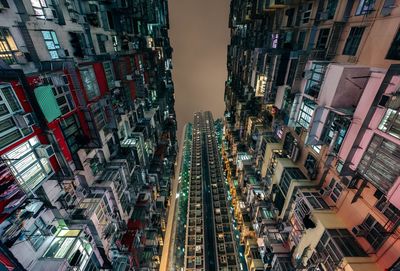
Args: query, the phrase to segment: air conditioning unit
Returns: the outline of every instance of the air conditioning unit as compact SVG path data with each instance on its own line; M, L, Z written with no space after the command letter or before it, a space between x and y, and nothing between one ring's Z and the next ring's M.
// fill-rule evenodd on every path
M292 229L292 227L290 223L284 222L280 224L279 225L279 230L282 232L290 232Z
M7 1L0 1L0 12L11 7L9 5L7 2Z
M99 37L99 40L104 42L107 41L108 41L108 36L103 34L102 33Z
M28 61L24 53L22 52L18 52L14 54L14 57L17 63L20 64L27 64L28 62Z
M25 113L27 114L16 114L12 117L14 117L14 120L18 128L27 128L32 126L35 122L34 116L30 113Z
M46 20L53 20L55 18L54 15L53 10L51 8L45 7L47 8L43 8L43 11L46 18Z
M131 81L135 79L134 78L133 75L128 75L127 74L126 79Z
M364 236L368 234L368 231L365 229L360 225L359 225L357 226L356 226L352 228L352 232L358 237L360 237Z
M322 21L328 20L328 16L329 16L328 12L320 12L319 15L319 19Z
M54 150L52 146L50 145L42 145L40 146L35 148L35 151L38 156L38 157L43 158L49 158L54 155Z
M57 231L57 226L53 225L47 225L45 229L44 228L44 233L46 236L50 236L54 235Z
M115 82L114 80L115 87L121 87L121 81L120 80L116 80Z
M331 188L327 186L328 187L324 187L319 190L319 192L322 197L326 197L327 196L331 193L332 189Z
M57 48L57 53L60 59L61 58L65 58L66 56L66 54L65 49L61 48L59 48L58 50Z
M73 206L74 205L77 198L76 195L72 195L68 193L66 193L64 197L64 199L65 203L69 206Z
M304 73L304 79L308 80L311 79L312 74L312 70L305 70Z

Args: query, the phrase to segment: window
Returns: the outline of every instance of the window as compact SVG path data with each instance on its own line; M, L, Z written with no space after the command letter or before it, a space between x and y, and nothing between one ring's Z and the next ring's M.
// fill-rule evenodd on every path
M3 156L11 169L17 180L26 193L30 192L33 190L44 180L52 173L52 170L48 158L41 158L36 154L35 149L41 145L37 137L32 137L31 139L8 152Z
M378 129L391 135L399 139L400 139L400 111L397 111L390 108L388 108L378 128Z
M322 149L321 145L311 145L312 149L317 153L319 154L321 151L321 147Z
M309 22L311 16L312 8L313 4L311 3L307 3L302 6L303 10L302 19L302 23L305 24Z
M298 116L298 121L297 121L299 125L306 129L308 129L311 122L311 121L316 105L315 103L308 99L304 99L301 105L299 117Z
M358 167L358 171L369 181L376 187L387 193L400 174L400 167L398 166L400 163L400 147L394 143L377 135L374 135Z
M355 16L356 15L362 15L367 14L373 11L374 6L375 2L375 0L360 0L359 4L357 8Z
M335 140L333 150L336 153L338 153L342 144L347 133L348 127L350 126L351 122L350 118L347 118L344 116L339 115L332 111L330 111L328 115L326 123L325 123L321 138L323 142L327 144L331 144L332 140Z
M298 48L299 50L303 50L306 36L306 33L308 32L304 31L300 31L302 32L299 32L297 43Z
M365 230L363 237L367 240L374 249L377 250L382 246L388 236L384 227L377 221L376 221L374 217L369 214L365 220L361 225L363 229L364 230Z
M338 2L338 0L329 0L327 6L326 11L328 15L328 20L333 19L335 14Z
M5 28L0 28L0 59L2 59L5 63L10 65L16 63L14 55L18 52L18 49L12 36L9 30Z
M396 225L400 220L400 210L398 209L388 201L387 200L385 196L383 196L376 202L375 207L377 209L388 218L389 222L390 221Z
M96 34L97 41L99 46L99 52L102 53L106 53L106 48L105 43L107 36L102 34Z
M39 217L39 218L35 220L34 224L27 230L26 234L28 239L32 246L35 250L38 250L45 240L45 236L43 230L46 226L42 218Z
M386 56L387 59L400 60L400 30L398 30L396 35Z
M336 203L337 201L340 197L341 193L343 189L343 188L339 181L337 181L334 179L333 178L328 186L331 192L330 193L329 197Z
M23 110L11 86L12 85L0 85L0 149L2 149L17 141L25 136L29 135L33 130L28 126L24 128L22 127L18 127L15 120L16 113L23 113Z
M341 261L345 257L367 257L366 253L360 246L350 232L346 229L329 229L324 232L311 257L310 262L317 265L320 270L336 270ZM324 267L320 266L323 265Z
M95 98L100 95L100 93L96 78L95 73L92 66L86 66L88 67L84 67L80 68L81 77L85 88L88 100L91 100Z
M81 133L81 129L78 121L77 120L75 115L74 115L62 120L60 123L61 128L63 132L63 134L66 140L71 153L73 154L77 152L79 148L79 144L82 144L82 142L78 142L79 139L82 134Z
M285 198L289 190L290 185L292 180L307 179L300 169L296 168L285 168L282 174L282 176L279 185L280 188Z
M349 34L347 39L345 45L343 52L343 55L356 55L362 36L364 31L365 27L352 27Z
M329 28L319 29L319 34L316 46L316 49L319 49L324 50L326 47L328 41L330 30Z
M313 155L309 154L308 154L306 158L306 160L304 166L307 170L310 175L312 175L316 173L316 169L318 164L316 159Z
M58 49L60 49L61 48L56 34L54 31L41 31L47 48L52 59L57 59L59 58Z
M97 129L100 130L104 127L106 122L105 117L103 110L103 108L97 103L96 103L92 105L92 113L96 126Z
M323 62L317 62L312 64L311 69L308 73L312 73L308 76L308 78L305 89L305 94L307 94L313 97L318 97L320 89L321 86L324 78L327 65L327 63Z
M103 62L103 65L106 76L108 87L110 89L114 88L115 86L115 80L114 73L113 69L112 64L109 60L108 62Z
M48 7L47 6L46 0L31 0L31 2L35 16L39 19L46 19L45 13L44 12L44 8Z

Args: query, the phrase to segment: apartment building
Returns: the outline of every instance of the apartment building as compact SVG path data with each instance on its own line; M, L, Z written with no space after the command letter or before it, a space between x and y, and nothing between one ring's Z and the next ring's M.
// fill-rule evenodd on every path
M11 270L158 270L163 243L169 194L169 186L176 154L176 128L171 70L171 49L168 36L168 8L166 0L142 1L6 0L0 2L0 78L1 135L0 146L2 186L0 231L1 235L1 264Z
M397 130L399 85L399 58L397 54L399 21L396 14L400 12L397 1L235 1L231 3L230 20L231 42L228 48L228 77L225 90L225 131L224 162L231 193L236 203L235 218L241 220L245 217L251 223L241 226L241 246L245 248L247 270L397 270L399 265L399 222L398 185L399 139Z
M224 178L221 161L220 144L218 137L223 134L217 131L211 112L200 112L195 114L192 128L190 174L190 179L188 192L186 228L185 257L184 270L239 270L238 251L232 223L231 203L227 201L228 195L228 190ZM223 128L220 124L219 128Z

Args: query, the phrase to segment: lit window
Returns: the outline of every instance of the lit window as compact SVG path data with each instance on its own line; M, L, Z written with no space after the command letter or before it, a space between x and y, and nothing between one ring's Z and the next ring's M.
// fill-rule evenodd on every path
M35 220L34 224L26 231L26 236L29 241L34 249L38 250L44 242L45 240L45 234L43 231L46 226L46 225L40 216L39 218Z
M15 118L16 116L21 117L21 115L16 113L23 113L22 108L14 92L14 91L10 85L0 85L0 150L6 147L27 135L29 135L33 130L27 125L26 127L18 126Z
M400 111L398 111L388 108L378 128L382 131L387 133L395 137L400 139Z
M31 2L35 16L39 19L46 19L45 13L44 12L44 8L48 7L47 6L46 0L31 0Z
M315 109L316 104L310 100L306 99L304 99L301 105L300 112L298 119L298 121L297 121L299 125L306 129L308 129L311 122L312 117Z
M33 190L44 180L52 173L52 170L48 158L39 158L35 151L36 147L40 147L40 143L37 138L38 137L33 137L26 142L22 144L10 151L6 153L3 157L9 166L18 181L25 192L29 192Z
M88 99L89 100L91 100L95 98L100 95L99 87L98 86L97 81L93 67L89 66L85 67L80 68L81 77L85 88Z
M61 48L56 34L54 31L41 31L47 48L52 59L58 59L59 57L59 55L57 51Z
M362 38L365 27L352 27L349 34L345 44L345 46L343 50L343 55L352 55L352 56L356 55L358 48Z
M2 59L5 63L10 64L14 64L16 63L14 55L18 50L18 49L13 38L10 33L8 29L4 28L0 28L0 59Z
M360 0L359 4L357 8L355 16L356 15L362 15L370 13L373 9L374 8L375 0Z
M319 154L321 150L321 145L312 145L312 149L317 153Z

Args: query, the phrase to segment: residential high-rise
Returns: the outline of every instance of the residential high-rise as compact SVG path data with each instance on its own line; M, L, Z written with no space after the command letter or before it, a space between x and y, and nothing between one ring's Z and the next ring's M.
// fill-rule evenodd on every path
M268 1L232 0L230 17L231 42L228 48L228 76L225 93L226 110L225 117L224 163L240 231L241 246L245 246L245 256L248 270L398 270L400 263L400 211L399 192L400 178L399 93L400 83L399 27L400 1L373 1Z
M187 201L186 224L185 222L186 235L184 246L184 270L239 270L239 264L237 246L234 234L231 212L231 205L228 199L228 190L223 173L221 161L221 145L222 131L216 131L215 124L211 112L199 113L194 114L194 120L191 126L191 136L190 177L188 184L187 195L185 199Z
M1 0L0 5L0 221L0 269L15 270L158 270L163 243L170 191L170 180L173 175L176 152L176 125L174 107L174 91L171 75L171 48L168 35L168 6L166 0L97 1L77 0Z

